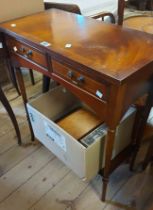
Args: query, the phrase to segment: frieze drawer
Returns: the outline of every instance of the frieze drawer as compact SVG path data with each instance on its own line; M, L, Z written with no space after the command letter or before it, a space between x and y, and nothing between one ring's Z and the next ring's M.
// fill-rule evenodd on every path
M16 53L14 54L20 55L27 59L36 63L42 66L43 67L47 68L47 60L45 55L39 51L27 45L12 38L8 37L6 39L6 43L11 52Z
M69 67L58 62L54 60L52 60L52 64L53 72L58 75L62 77L68 81L81 88L91 93L97 97L103 100L107 100L108 94L108 86L105 85L105 84L98 82L83 74Z

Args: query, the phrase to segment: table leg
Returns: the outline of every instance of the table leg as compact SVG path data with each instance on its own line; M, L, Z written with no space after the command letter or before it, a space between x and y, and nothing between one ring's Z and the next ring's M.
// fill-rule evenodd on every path
M108 130L106 141L106 154L105 165L103 175L103 180L102 195L102 201L105 201L106 197L108 183L109 181L109 177L111 166L111 161L113 148L114 144L116 129L113 130L109 129Z
M6 63L8 70L10 78L11 79L14 86L18 94L19 96L20 94L20 90L19 90L16 78L15 73L15 69L11 64L9 60L6 60Z
M32 69L29 69L29 72L32 85L35 85L35 81L33 71Z
M50 82L50 78L44 75L43 76L43 83L42 92L44 93L48 91L49 90Z
M0 86L0 99L3 105L8 113L11 120L15 129L17 136L18 140L18 144L21 145L22 141L21 143L21 137L20 132L16 118L10 105L7 99L4 94L2 89L1 88Z
M31 134L31 140L34 141L34 135L31 123L29 117L26 105L27 101L28 103L25 87L23 77L21 71L21 69L20 68L16 68L16 74L18 82L20 88L21 94L25 108L28 122Z

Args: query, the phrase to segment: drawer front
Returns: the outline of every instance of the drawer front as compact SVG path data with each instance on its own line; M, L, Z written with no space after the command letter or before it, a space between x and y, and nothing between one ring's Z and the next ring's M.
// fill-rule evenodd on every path
M94 80L89 77L82 74L73 69L54 60L52 60L52 64L53 72L58 75L70 82L77 86L78 86L83 89L91 93L101 99L106 100L108 95L107 93L108 91L108 87L104 84L101 83Z
M8 49L12 52L18 55L20 55L27 59L36 63L46 68L47 68L47 60L45 55L39 51L30 47L29 46L18 41L12 38L7 37L6 42Z

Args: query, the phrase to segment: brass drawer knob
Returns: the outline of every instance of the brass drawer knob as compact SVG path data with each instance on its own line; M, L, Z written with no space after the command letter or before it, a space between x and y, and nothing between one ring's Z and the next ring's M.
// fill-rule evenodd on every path
M69 78L73 78L74 76L74 72L70 70L71 71L68 71L67 75Z
M84 83L85 81L85 80L84 76L79 76L77 79L78 83Z
M32 50L28 50L27 53L26 53L28 57L31 57L33 54Z
M26 51L24 47L21 47L20 50L20 52L25 53L25 51Z

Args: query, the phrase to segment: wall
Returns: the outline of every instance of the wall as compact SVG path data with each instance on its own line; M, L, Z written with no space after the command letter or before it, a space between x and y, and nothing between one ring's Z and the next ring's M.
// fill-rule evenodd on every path
M26 16L30 14L33 14L44 10L44 5L43 0L0 0L0 22L4 22L9 20L21 17ZM0 82L9 82L9 80L7 75L8 74L3 72L5 71L6 73L6 66L4 65L4 61L2 60L0 60Z

